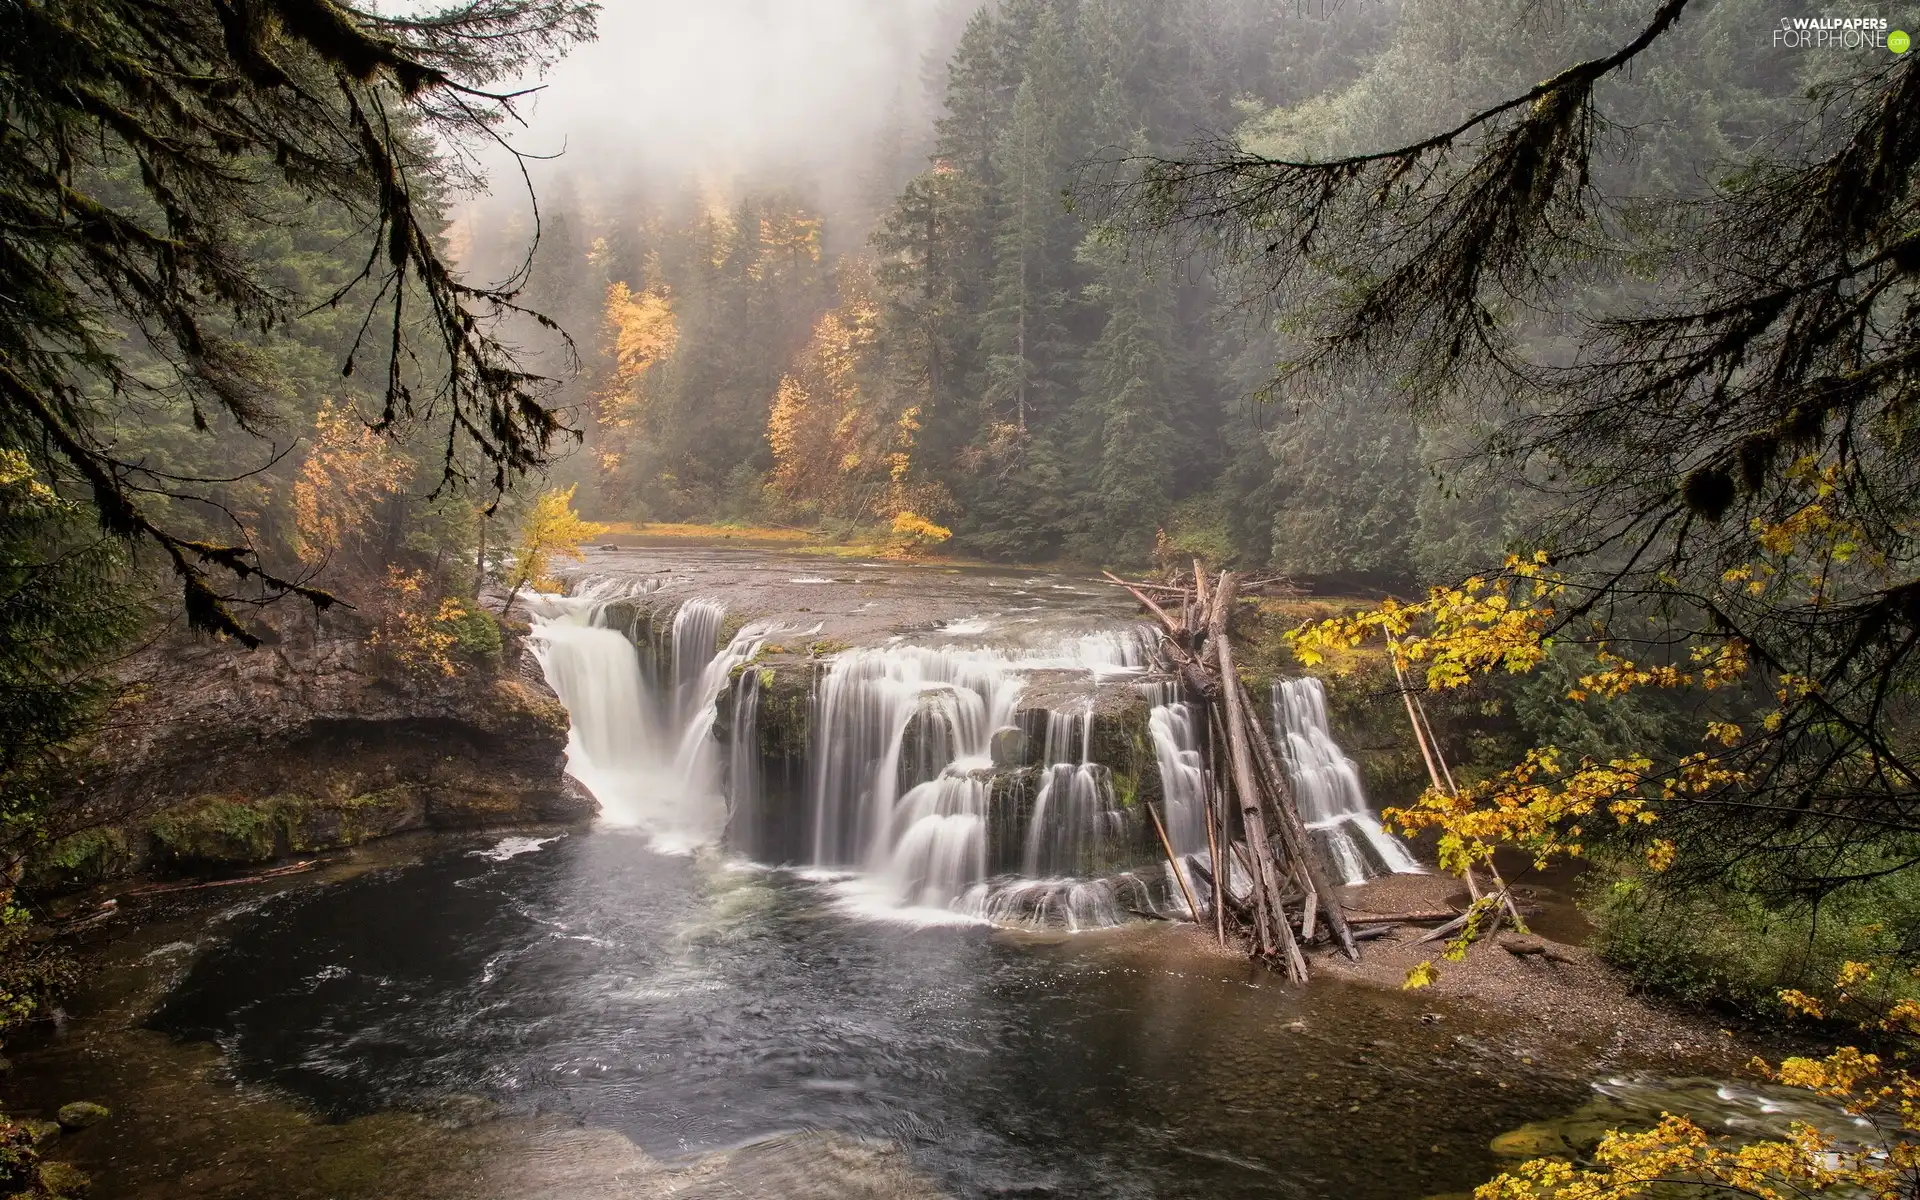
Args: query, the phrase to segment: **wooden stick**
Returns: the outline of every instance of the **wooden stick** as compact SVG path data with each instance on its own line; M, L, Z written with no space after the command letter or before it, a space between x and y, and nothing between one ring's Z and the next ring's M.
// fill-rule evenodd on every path
M1215 869L1210 871L1217 942L1221 947L1225 947L1224 918L1224 892L1218 868L1220 863L1219 840L1216 836L1211 787L1206 789L1207 809L1205 819L1209 849L1209 865Z
M1433 941L1448 935L1465 926L1473 911L1470 907L1468 912L1464 913L1431 931L1416 940L1416 944Z
M1258 766L1269 787L1283 839L1293 857L1303 890L1315 899L1334 937L1350 960L1358 961L1359 956L1338 901L1338 893L1326 877L1295 803L1275 750L1262 724L1254 720L1249 731ZM1243 685L1236 679L1232 683L1238 690L1249 717L1255 711Z
M1147 802L1146 806L1152 819L1172 871L1190 911L1194 923L1200 924L1200 914L1195 899L1175 854L1161 819L1151 802Z
M1208 591L1205 575L1198 557L1191 560L1195 583L1196 606L1198 615L1193 628L1197 630L1206 627L1210 624L1208 614L1211 602Z
M1448 921L1460 915L1450 908L1445 910L1421 911L1390 914L1364 913L1349 915L1347 919L1350 925L1371 925L1389 923L1410 923L1432 921Z
M205 882L149 885L130 890L122 895L129 897L143 896L226 887L253 883L312 870L318 865L318 860L307 860L275 868L249 876Z
M1433 759L1438 762L1448 795L1457 797L1458 791L1443 752L1433 732L1421 701L1414 696L1413 705L1420 729L1424 733L1426 743L1431 746ZM1526 933L1527 928L1517 909L1509 887L1490 856L1486 865L1507 914L1519 932ZM1469 892L1479 899L1479 889L1472 877L1472 868L1468 866Z
M1159 605L1133 585L1104 570L1103 575L1111 582L1123 587L1160 620L1170 633L1177 637L1184 631Z
M1422 713L1417 707L1397 653L1397 640L1389 637L1390 659L1407 713L1434 790L1444 795L1454 795L1453 791L1444 786L1429 740L1430 730L1421 719ZM1471 864L1464 870L1464 878L1471 898L1477 902L1483 896Z
M1305 982L1308 976L1306 965L1283 906L1255 776L1252 754L1247 744L1240 702L1242 689L1238 687L1227 629L1234 591L1233 573L1223 571L1210 606L1209 641L1219 668L1226 708L1226 727L1235 786L1240 799L1243 824L1254 863L1256 891L1270 920L1270 933L1261 939L1269 953L1277 950L1285 955L1290 975L1298 982Z

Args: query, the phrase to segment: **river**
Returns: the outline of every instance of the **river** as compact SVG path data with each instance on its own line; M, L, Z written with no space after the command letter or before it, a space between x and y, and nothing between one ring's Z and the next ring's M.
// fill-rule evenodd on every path
M880 1197L1420 1197L1468 1190L1498 1168L1488 1140L1523 1123L1576 1109L1604 1078L1713 1065L1623 1052L1609 1029L1573 1037L1445 998L1325 979L1298 989L1173 922L1139 920L1071 933L1040 921L1013 928L967 917L929 920L924 905L859 904L860 870L756 865L721 845L690 849L639 822L507 834L416 836L362 848L311 878L276 882L243 899L213 892L113 943L58 1030L15 1049L14 1104L29 1112L84 1095L114 1107L113 1120L65 1140L59 1152L96 1174L95 1197L655 1196ZM940 578L894 625L924 631L1038 609L1073 583L979 575L967 589ZM731 554L728 569L811 581L791 563ZM852 583L806 609L874 611ZM933 578L887 567L888 587ZM1021 593L989 610L979 596ZM894 627L888 644L917 644Z

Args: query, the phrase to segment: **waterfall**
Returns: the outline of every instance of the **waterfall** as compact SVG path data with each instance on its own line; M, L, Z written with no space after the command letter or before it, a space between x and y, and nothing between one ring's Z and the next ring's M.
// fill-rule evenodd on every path
M861 867L889 878L902 902L939 907L957 897L962 886L985 874L985 825L993 734L1010 726L1025 677L1004 657L987 650L894 646L845 652L834 660L818 694L812 756L815 765L810 800L815 822L813 845L815 865Z
M1151 705L1149 728L1161 780L1166 831L1178 861L1180 875L1196 897L1212 892L1189 870L1189 860L1199 860L1210 872L1215 868L1207 833L1208 787L1193 707L1180 699L1180 684L1174 681L1155 681L1140 685ZM1229 859L1226 882L1239 896L1252 885L1235 860ZM1174 864L1162 864L1171 895L1182 895ZM1179 902L1184 913L1184 897Z
M1048 710L1042 751L1043 775L1030 817L1021 860L1022 875L1036 877L1082 873L1123 831L1124 815L1116 811L1109 770L1090 759L1094 717L1090 705L1085 711Z
M1345 883L1358 883L1381 874L1417 871L1421 868L1402 843L1384 830L1368 806L1357 765L1342 752L1329 731L1324 688L1319 679L1310 677L1275 682L1271 691L1276 738L1303 823Z
M571 597L541 596L534 601L533 649L547 680L572 717L567 750L568 772L597 798L605 824L645 828L663 850L682 851L719 839L728 820L718 748L712 733L718 698L732 670L758 652L768 630L749 624L723 648L718 643L725 607L711 600L688 600L675 613L670 637L672 687L665 696L655 694L637 648L627 634L608 625L611 606L634 593L590 584Z
M996 744L1018 745L1024 737L1014 720L1030 672L1041 669L1081 672L1098 680L1142 672L1147 664L1146 644L1137 629L1081 633L1029 651L901 644L847 652L833 660L816 696L809 793L815 866L863 870L878 885L885 905L946 910L990 920L1080 928L1118 923L1127 907L1151 906L1145 885L1124 870L1110 876L1087 877L1129 865L1129 834L1137 822L1116 804L1109 769L1090 760L1095 717L1091 706L1047 712L1036 793L1029 813L1012 794L996 796L995 778L1016 783L1031 774L995 757Z
M759 722L760 670L751 667L740 672L733 691L728 742L730 751L725 790L731 800L735 819L729 831L730 840L750 857L760 858L764 851L758 843L761 824L760 803L764 794L761 777L759 753Z

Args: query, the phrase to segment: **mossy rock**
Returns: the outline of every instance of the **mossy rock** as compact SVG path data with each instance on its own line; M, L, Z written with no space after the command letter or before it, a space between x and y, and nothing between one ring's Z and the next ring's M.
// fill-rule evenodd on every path
M15 1123L26 1132L33 1148L40 1149L51 1144L58 1139L63 1131L58 1122L37 1118L24 1118Z
M56 1113L57 1120L62 1129L71 1132L87 1128L106 1120L111 1114L109 1108L94 1102L82 1100L72 1102L62 1106Z
M421 825L424 821L423 808L413 786L404 784L339 800L309 801L278 799L270 807L282 824L287 853L298 854L356 845Z
M254 805L230 799L208 799L170 811L154 821L150 830L157 857L178 867L210 867L257 864L269 861L281 855L281 815L263 805Z
M1567 1157L1577 1148L1569 1144L1558 1125L1550 1122L1532 1122L1496 1136L1489 1142L1489 1150L1499 1158L1525 1160L1552 1156Z
M50 1196L63 1198L84 1196L91 1187L91 1178L72 1163L54 1161L39 1163L38 1178L40 1186Z
M756 731L762 761L805 760L811 736L813 667L809 664L787 660L767 663L761 667L756 716Z
M425 805L426 824L436 829L465 829L486 828L521 823L532 817L526 797L523 793L510 790L484 791L464 789L436 789L428 798Z
M1030 739L1024 730L1017 727L1007 727L994 732L991 741L991 758L995 768L1003 770L1020 768L1027 765Z
M503 677L493 680L488 693L486 711L474 715L477 723L491 735L509 742L533 741L543 737L564 743L570 728L570 718L564 706L554 697L514 678Z
M96 828L82 831L56 841L29 856L24 883L32 891L66 891L89 887L126 874L132 867L132 857L125 834L117 828Z
M194 869L257 865L277 858L351 846L424 824L423 808L412 786L401 785L340 799L277 794L254 802L228 798L208 798L166 813L152 823L150 831L158 859L180 869Z

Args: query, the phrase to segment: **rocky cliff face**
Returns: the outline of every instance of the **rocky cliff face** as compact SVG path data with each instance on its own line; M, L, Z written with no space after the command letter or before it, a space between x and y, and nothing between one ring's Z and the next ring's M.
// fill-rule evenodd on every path
M508 630L499 657L460 656L455 675L418 675L382 660L352 615L319 617L290 609L271 613L266 644L253 651L203 639L174 638L154 645L126 666L126 690L73 794L59 808L59 839L29 859L29 883L48 888L77 886L138 869L187 870L234 866L346 845L402 830L581 820L593 815L595 802L562 774L569 719L526 653L518 630Z

